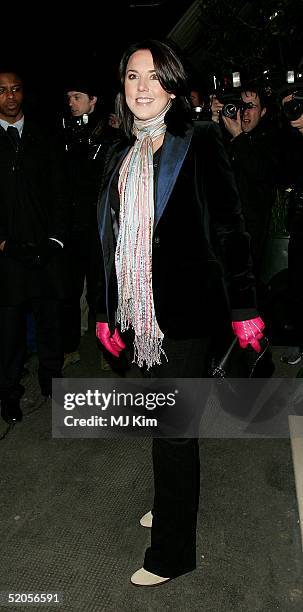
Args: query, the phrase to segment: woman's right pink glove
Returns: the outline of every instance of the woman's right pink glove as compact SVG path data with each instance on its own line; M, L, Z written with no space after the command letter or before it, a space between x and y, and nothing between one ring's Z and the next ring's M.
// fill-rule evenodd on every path
M108 324L104 322L96 322L96 335L104 347L112 354L116 357L119 357L120 353L125 347L125 345L121 338L117 329L116 328L112 336Z

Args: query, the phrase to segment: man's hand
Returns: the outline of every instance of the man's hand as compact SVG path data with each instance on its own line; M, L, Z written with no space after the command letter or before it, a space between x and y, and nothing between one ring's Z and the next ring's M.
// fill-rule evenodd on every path
M222 120L223 118L224 125L228 131L233 137L234 138L238 136L238 135L242 133L242 128L241 123L242 123L240 114L240 110L238 110L236 119L229 118L222 115Z
M116 114L114 113L110 113L108 123L112 128L114 128L118 129L120 126L120 122Z
M303 136L303 113L297 120L291 121L290 120L290 125L295 128L299 130L299 131Z
M224 105L220 102L219 101L215 95L211 95L210 98L211 109L212 115L212 121L217 122L218 124L221 111Z

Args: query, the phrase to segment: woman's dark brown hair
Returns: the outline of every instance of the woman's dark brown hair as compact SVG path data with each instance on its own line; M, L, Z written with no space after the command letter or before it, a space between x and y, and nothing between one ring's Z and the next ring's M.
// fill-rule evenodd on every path
M151 53L153 58L154 66L158 79L162 87L166 92L175 94L176 98L172 100L172 105L165 118L165 122L172 132L181 134L184 130L184 124L190 120L191 108L187 98L189 91L187 75L182 61L171 43L151 39L130 45L124 53L120 62L119 70L120 80L120 89L116 101L116 112L128 137L132 137L133 119L133 114L127 106L124 90L125 76L128 62L132 54L139 50L148 49Z

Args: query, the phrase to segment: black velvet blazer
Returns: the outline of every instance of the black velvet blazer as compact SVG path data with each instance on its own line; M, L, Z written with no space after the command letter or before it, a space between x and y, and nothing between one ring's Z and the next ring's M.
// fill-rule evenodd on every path
M160 328L167 337L178 338L209 336L221 317L226 316L227 308L233 320L242 320L256 316L254 278L252 273L249 244L250 239L245 229L238 192L218 127L212 122L195 122L194 126L188 125L183 135L175 135L167 129L162 148L156 185L153 248L153 287L156 315ZM114 218L111 203L111 197L121 163L130 146L117 148L110 160L98 206L98 222L104 260L104 278L97 306L98 320L107 320L113 329L117 300L117 289L114 260L115 252Z

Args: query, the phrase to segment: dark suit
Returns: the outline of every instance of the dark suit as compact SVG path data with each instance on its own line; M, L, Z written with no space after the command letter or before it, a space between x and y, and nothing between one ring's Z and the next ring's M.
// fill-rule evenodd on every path
M19 151L15 150L5 130L0 127L0 242L5 241L16 249L17 245L30 243L39 252L40 245L52 238L65 242L68 219L68 193L63 159L64 151L48 132L26 117L24 123ZM60 376L62 359L60 315L60 299L65 297L67 290L67 274L63 248L54 249L54 255L41 267L33 267L26 264L23 259L9 252L0 252L0 331L1 341L0 376L0 396L3 400L20 396L20 378L26 349L25 340L25 325L26 311L29 303L36 317L39 364L39 378L42 391L46 394L51 393L51 377Z
M233 320L242 320L256 315L255 306L254 279L251 270L248 235L245 231L237 189L217 126L209 122L196 122L194 126L188 125L183 135L174 135L168 126L165 136L155 186L155 211L153 245L153 290L156 314L159 325L164 334L164 346L169 362L153 369L152 375L168 377L198 377L203 376L208 337L226 321L228 309L225 288L222 281L223 272L228 290ZM154 439L153 454L155 485L154 516L150 548L146 552L144 568L163 577L176 576L195 568L195 531L199 491L199 457L197 440L180 439L176 440ZM114 327L114 315L117 303L117 294L114 264L115 242L111 208L117 211L116 194L119 167L128 149L116 150L111 160L99 205L99 225L104 261L104 270L107 292L99 301L99 312L106 310L109 323Z

